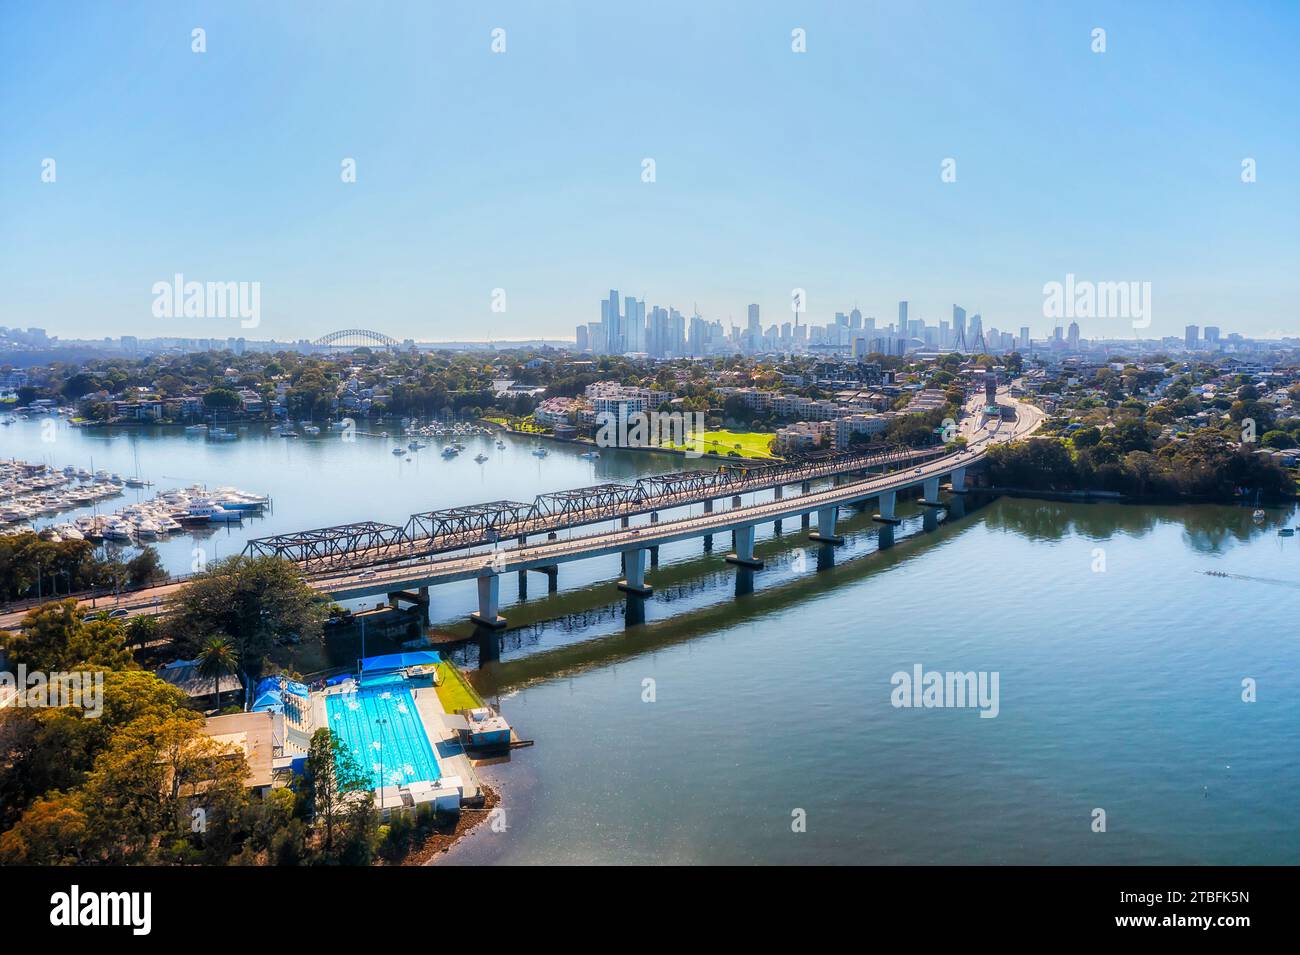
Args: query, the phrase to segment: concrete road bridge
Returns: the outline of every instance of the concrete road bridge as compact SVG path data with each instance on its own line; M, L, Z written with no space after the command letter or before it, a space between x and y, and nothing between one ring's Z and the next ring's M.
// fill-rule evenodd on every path
M990 446L1025 436L1040 425L1043 413L1032 406L1014 402L1018 417L1010 422L970 413L960 425L967 447L948 446L914 451L890 450L885 456L838 459L805 466L790 466L712 479L710 471L646 479L650 484L602 486L583 490L584 507L545 513L545 507L531 509L515 523L489 527L450 528L443 539L431 534L417 542L377 543L357 549L357 556L341 555L333 566L329 558L304 561L304 576L314 587L340 600L381 594L427 604L429 587L473 579L477 583L478 609L469 615L476 624L497 629L507 624L499 612L500 580L506 573L547 573L553 587L559 564L617 554L622 557L625 576L617 586L634 598L647 596L653 591L645 573L662 545L702 537L706 551L712 550L712 535L730 531L734 547L725 560L746 569L762 568L754 553L755 527L799 518L811 540L833 547L844 542L835 532L840 507L877 501L876 521L895 525L898 494L919 486L923 505L941 506L941 485L947 480L950 493L964 493L967 470L980 463ZM612 521L615 526L561 539L556 531ZM660 510L700 505L703 511L661 519ZM745 505L741 493L771 491L771 498ZM401 546L424 548L419 558L398 557ZM637 496L633 488L665 488L654 495ZM487 545L491 551L465 554L467 547ZM814 477L830 480L829 486L813 487ZM358 558L368 564L362 569L347 564ZM894 468L878 474L875 469L891 464Z

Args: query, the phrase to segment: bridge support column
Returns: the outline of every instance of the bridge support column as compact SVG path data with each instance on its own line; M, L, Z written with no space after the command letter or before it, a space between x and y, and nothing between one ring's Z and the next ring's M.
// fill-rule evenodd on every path
M922 497L919 503L926 506L934 507L943 506L939 498L939 476L928 478L923 482L923 492Z
M872 516L874 521L891 525L896 525L902 522L895 517L897 492L892 490L881 493L879 497L879 512Z
M554 593L557 589L558 565L549 565L531 568L531 572L539 573L545 575L548 579L548 593ZM521 571L521 575L525 572Z
M710 534L705 534L705 554L711 554L714 549L714 535ZM705 511L706 515L710 515L714 510L714 499L710 498L705 498Z
M809 539L823 543L835 545L844 544L844 539L835 533L838 514L838 504L817 509L817 530L809 535Z
M421 587L416 591L399 591L391 592L386 595L389 605L394 609L398 608L402 601L417 606L427 607L429 603L429 589L426 585Z
M951 489L953 493L958 494L966 493L966 471L965 466L954 470L951 475Z
M754 558L754 550L755 528L751 526L733 529L733 540L734 552L726 555L725 560L730 563L750 569L759 569L763 568L763 562Z
M645 572L647 552L646 548L635 548L623 552L626 578L618 582L618 588L625 592L640 596L647 596L652 593L652 587L645 582Z
M657 568L659 561L659 545L654 545L649 548L650 564L651 568Z
M470 618L476 624L494 629L503 629L506 625L506 619L498 614L499 602L499 575L491 574L477 578L477 585L479 608L477 612L471 613Z

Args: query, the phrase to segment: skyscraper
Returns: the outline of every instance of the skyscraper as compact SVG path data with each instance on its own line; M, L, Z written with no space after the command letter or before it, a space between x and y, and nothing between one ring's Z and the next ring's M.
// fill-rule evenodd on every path
M1071 322L1069 327L1067 340L1070 350L1077 350L1079 346L1080 334L1080 329L1077 322Z
M952 307L952 325L954 346L960 349L969 349L966 334L966 326L967 322L965 309L955 304Z
M1195 350L1198 345L1199 326L1195 325L1187 325L1185 329L1185 345L1188 350Z

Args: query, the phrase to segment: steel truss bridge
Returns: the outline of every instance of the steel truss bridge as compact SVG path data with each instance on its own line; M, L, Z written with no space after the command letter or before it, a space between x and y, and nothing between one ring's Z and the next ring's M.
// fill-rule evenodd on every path
M397 340L376 331L364 329L345 329L332 332L317 339L313 344L321 346L356 347L375 345L379 345L387 347L395 347L400 344Z
M370 522L359 522L255 539L245 544L244 553L251 556L276 556L296 562L303 572L342 570L413 559L545 533L710 501L715 499L880 468L896 467L934 459L953 451L952 446L917 449L892 445L868 452L839 454L801 462L753 466L724 465L714 470L691 470L641 478L632 484L610 483L538 495L533 502L497 501L412 514L404 525Z

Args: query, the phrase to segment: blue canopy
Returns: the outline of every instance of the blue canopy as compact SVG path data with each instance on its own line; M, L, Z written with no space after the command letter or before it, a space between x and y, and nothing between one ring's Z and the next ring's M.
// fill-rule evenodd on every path
M273 690L259 695L251 709L254 712L266 711L279 712L283 712L283 698L281 694L278 690Z
M373 672L391 671L414 666L439 663L441 659L437 652L429 651L413 651L365 658L359 661L362 673Z
M306 699L309 695L308 687L304 684L286 679L284 682L284 691Z

